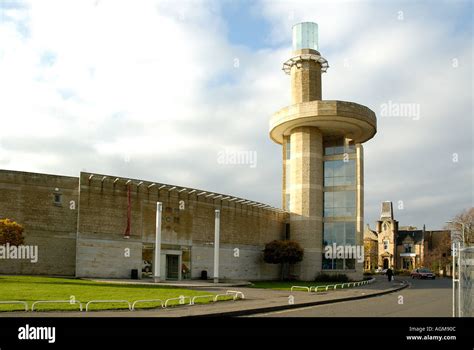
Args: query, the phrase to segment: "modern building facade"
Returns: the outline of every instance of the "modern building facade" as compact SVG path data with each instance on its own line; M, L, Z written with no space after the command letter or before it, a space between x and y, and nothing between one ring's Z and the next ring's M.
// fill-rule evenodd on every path
M280 110L273 115L270 122L270 136L273 141L283 146L283 182L282 191L283 209L290 213L290 238L300 243L304 248L304 259L299 265L296 274L302 279L311 279L321 271L360 275L363 268L362 263L358 263L353 259L325 259L323 255L324 246L333 244L342 245L363 245L363 149L362 144L372 138L376 132L376 114L365 106L351 102L322 99L322 87L321 76L328 68L328 61L320 55L318 43L318 27L316 23L304 22L293 26L293 48L292 57L283 64L283 71L291 77L291 105Z
M80 172L80 177L74 177L0 170L0 218L9 218L24 226L25 245L38 245L38 260L35 264L27 260L0 260L0 274L40 274L85 277L118 278L130 278L132 270L142 271L145 267L143 261L153 262L155 234L156 202L163 202L161 258L161 276L169 280L177 279L200 278L203 270L209 277L213 276L214 210L219 209L221 213L220 252L220 276L224 279L245 279L249 280L274 279L279 278L279 266L264 263L262 253L265 243L278 239L284 239L287 215L284 211L267 205L236 197L195 189L141 180Z
M130 278L132 271L151 270L154 257L156 202L163 202L160 275L168 279L200 278L204 272L213 277L214 212L220 210L220 277L224 279L269 280L279 278L279 267L263 262L263 247L269 241L289 238L298 242L304 249L304 260L291 272L300 280L312 280L321 272L346 274L355 279L362 277L363 265L352 258L327 259L322 255L325 245L363 245L363 144L376 134L376 115L368 108L356 103L322 99L321 75L328 69L328 62L319 54L317 24L305 22L293 26L293 56L283 64L283 69L291 78L291 104L274 114L270 122L270 137L283 148L283 168L282 209L242 198L182 186L114 176L81 172L78 177L73 177L0 170L0 217L13 219L25 227L26 244L39 245L39 261L34 264L27 261L0 261L0 273L61 275L83 277Z

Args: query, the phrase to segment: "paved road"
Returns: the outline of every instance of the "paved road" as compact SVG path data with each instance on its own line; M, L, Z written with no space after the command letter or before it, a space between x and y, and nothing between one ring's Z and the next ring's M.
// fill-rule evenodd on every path
M377 297L346 302L288 310L256 315L252 317L264 316L265 317L383 317L450 317L452 314L452 281L448 279L424 280L410 280L411 286L401 291Z

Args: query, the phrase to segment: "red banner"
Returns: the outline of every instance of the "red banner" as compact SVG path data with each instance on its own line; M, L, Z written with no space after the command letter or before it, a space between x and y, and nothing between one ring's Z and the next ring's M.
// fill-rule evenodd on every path
M127 225L124 234L124 238L130 238L131 230L131 186L129 183L127 190Z

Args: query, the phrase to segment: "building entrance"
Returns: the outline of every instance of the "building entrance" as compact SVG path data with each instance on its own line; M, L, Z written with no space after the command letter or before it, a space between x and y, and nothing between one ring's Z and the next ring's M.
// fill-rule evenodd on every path
M170 254L166 255L166 279L175 280L179 279L179 255L168 255Z

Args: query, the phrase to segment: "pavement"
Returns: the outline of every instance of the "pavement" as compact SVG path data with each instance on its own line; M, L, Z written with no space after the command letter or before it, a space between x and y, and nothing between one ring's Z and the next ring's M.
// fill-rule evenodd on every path
M241 316L272 312L318 305L331 304L373 297L401 290L409 285L400 278L389 283L384 277L377 277L373 283L362 286L316 293L304 291L282 291L242 287L231 289L241 291L245 296L245 300L226 301L200 305L189 305L166 308L131 311L107 311L83 312L15 312L1 313L0 317L178 317L201 316ZM209 292L224 292L230 288L217 287L213 285Z
M452 317L452 279L440 278L433 280L410 280L410 287L393 293L381 295L369 299L349 301L328 305L321 305L289 310L283 310L255 315L258 317L363 317Z
M111 279L83 278L83 280L94 281L94 282L115 284L138 285L148 285L153 284L153 285L170 287L187 288L202 288L210 290L215 288L219 289L220 288L235 287L250 286L252 282L244 281L222 281L216 284L211 280L193 280L171 281L154 282L151 278L145 278L140 280L120 279Z

